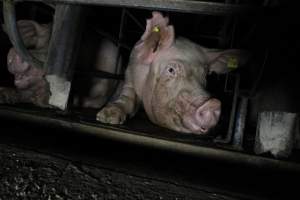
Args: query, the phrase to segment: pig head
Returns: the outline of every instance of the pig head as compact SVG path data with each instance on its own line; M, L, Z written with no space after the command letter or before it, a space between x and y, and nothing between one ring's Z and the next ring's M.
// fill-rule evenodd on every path
M139 104L142 104L150 120L156 124L179 132L201 134L206 133L217 124L221 113L221 102L217 99L211 97L209 93L205 90L206 84L206 75L213 72L220 73L225 73L229 71L233 68L244 63L246 59L244 53L238 50L221 50L205 48L194 43L187 39L180 37L175 39L174 27L169 24L169 19L158 12L152 12L152 18L147 20L146 30L131 52L130 60L126 72L125 82L120 95L118 99L110 103L97 114L97 120L105 123L118 124L123 123L128 115L133 116L137 109Z
M45 78L46 73L42 65L38 68L31 65L20 57L14 48L11 48L7 56L7 64L9 72L14 75L14 80L15 88L0 88L0 103L32 103L39 106L45 107L49 106L48 102L50 95L49 85ZM83 39L83 43L85 44L79 53L79 67L88 67L89 70L98 70L113 73L120 73L121 67L121 57L118 64L116 62L119 55L117 46L110 40L103 38L99 38L99 36L92 32L87 32ZM117 82L114 80L94 78L94 77L83 83L80 82L81 87L73 89L75 94L73 105L79 107L100 108L107 100L116 86ZM45 62L47 58L47 54L51 32L51 24L40 24L31 20L20 20L18 23L18 28L25 45L33 56L43 62ZM84 68L80 70L85 70Z
M21 102L26 103L32 103L36 105L44 107L48 106L48 101L50 94L50 92L48 84L44 77L45 73L43 66L39 68L32 66L20 57L14 48L11 48L7 56L7 61L8 71L14 75L14 83L17 88L2 88L1 93L6 98L2 98L2 103L17 103ZM42 61L45 62L47 54L48 43L50 38L50 25L41 25L33 21L29 20L18 20L18 26L20 33L25 45L29 50L33 56Z

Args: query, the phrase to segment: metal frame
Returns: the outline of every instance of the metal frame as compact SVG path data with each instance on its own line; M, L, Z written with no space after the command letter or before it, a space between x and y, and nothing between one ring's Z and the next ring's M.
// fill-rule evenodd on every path
M193 13L199 14L218 15L244 15L250 12L257 12L262 8L246 5L238 5L222 3L202 1L192 0L131 0L47 0L47 3L59 3L82 4L92 5L111 6L126 7L147 9L156 10L164 10L180 12ZM46 0L27 0L29 1L38 2L42 2ZM15 0L18 1L28 1L26 0Z
M231 4L230 2L222 3L217 3L187 0L143 0L145 1L139 0L47 0L47 4L56 3L68 3L66 4L59 4L57 5L74 6L74 4L84 4L93 5L112 6L136 8L148 9L167 10L181 12L203 14L223 16L227 16L226 21L232 21L232 15L246 14L248 12L258 12L261 8L249 6L243 6ZM232 148L239 150L242 148L242 143L245 118L245 111L247 106L246 102L237 109L239 93L239 74L235 74L236 79L235 86L233 93L233 98L232 109L230 117L229 127L225 138L220 140L216 140L216 142L224 143L228 144L233 141ZM30 54L26 54L26 49L22 48L22 43L16 27L15 16L13 5L14 2L23 2L26 0L2 0L10 7L5 7L4 11L8 12L4 16L11 16L8 18L6 17L6 23L13 28L8 27L10 35L14 45L21 53L26 60L35 65L42 64L35 61ZM120 28L118 38L115 40L118 46L118 53L119 55L120 48L125 46L122 43L124 26L127 16L131 18L139 27L144 28L135 17L125 8L123 8L120 23ZM49 64L49 59L45 66L48 68L48 74L58 74L61 78L70 79L65 77L64 63L60 61L60 64ZM100 78L111 78L119 80L124 76L121 75L97 73L93 75ZM226 32L229 27L227 22L221 29ZM235 30L233 30L231 34L231 48ZM216 36L220 38L221 43L226 35ZM241 114L240 118L237 121L236 116L237 112ZM29 0L32 2L45 2L42 0ZM55 52L54 48L50 47L49 52ZM67 107L61 107L63 111ZM58 42L53 39L52 43ZM92 74L87 72L86 74Z
M23 122L43 124L48 127L57 127L80 132L82 133L94 135L100 138L106 138L115 141L119 141L131 144L139 145L155 149L159 149L179 153L185 155L189 155L224 162L236 164L246 165L259 168L260 169L270 169L278 171L287 171L299 173L300 171L300 164L297 163L274 159L232 151L203 146L187 144L179 142L141 135L137 132L122 129L115 127L110 127L99 124L93 124L85 122L76 122L68 120L58 116L51 117L39 114L38 112L29 112L25 110L10 107L0 106L0 117L7 119L11 119L18 120Z
M72 81L74 64L79 45L77 41L81 38L82 26L82 6L78 5L60 4L56 6L54 20L51 37L50 43L48 51L47 60L45 64L46 72L46 80L48 81L51 93L49 100L49 104L58 108L62 110L66 110Z

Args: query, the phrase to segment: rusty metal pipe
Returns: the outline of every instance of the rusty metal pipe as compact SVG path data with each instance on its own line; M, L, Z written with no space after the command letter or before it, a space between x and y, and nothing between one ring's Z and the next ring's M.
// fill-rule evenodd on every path
M18 30L17 23L16 24L15 4L13 0L3 0L3 14L4 18L5 28L10 40L20 57L31 65L38 68L43 68L43 62L40 61L33 57L28 50L27 50Z

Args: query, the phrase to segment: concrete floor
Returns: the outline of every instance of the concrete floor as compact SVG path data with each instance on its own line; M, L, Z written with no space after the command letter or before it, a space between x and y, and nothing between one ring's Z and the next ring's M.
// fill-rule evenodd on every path
M61 129L47 128L40 126L2 120L2 125L0 132L0 200L15 199L175 199L212 199L216 200L253 199L289 199L298 195L297 185L291 181L299 181L299 174L291 174L280 171L268 171L261 169L235 165L170 153L101 139L88 135L70 132Z

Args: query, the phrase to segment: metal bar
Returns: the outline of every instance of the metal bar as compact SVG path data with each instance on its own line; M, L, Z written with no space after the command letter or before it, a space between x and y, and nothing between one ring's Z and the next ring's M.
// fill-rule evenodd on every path
M240 75L238 74L234 75L236 76L234 92L232 106L230 116L230 118L228 130L225 138L217 138L216 137L215 142L220 143L230 143L233 135L234 124L235 122L236 111L238 100L239 91L240 79Z
M223 26L222 26L220 31L219 32L219 46L220 48L224 48L228 46L227 43L229 42L227 38L228 38L228 30L233 19L232 20L232 16L229 16L225 17ZM225 4L227 5L232 3L232 0L225 0Z
M145 30L145 25L144 25L141 23L140 23L138 19L134 16L127 10L126 9L126 14L137 24L139 28L143 31Z
M236 116L235 127L232 144L234 148L235 149L240 150L244 149L243 148L244 131L246 119L247 114L248 98L246 97L242 97L239 103L239 105Z
M234 92L232 107L230 118L229 126L226 140L227 142L231 142L230 141L232 137L234 125L235 117L236 113L236 109L237 105L238 95L240 80L240 75L238 74L237 73L236 78Z
M79 5L75 5L57 4L56 7L52 34L50 42L46 64L47 73L46 78L49 83L50 87L51 95L49 100L49 104L58 108L62 110L66 110L71 85L71 81L73 73L75 58L77 52L82 29L81 25L82 15L82 7Z
M99 78L106 79L123 80L124 80L124 74L115 74L103 71L98 70L92 71L91 72L85 71L75 70L75 75L78 74L79 74L78 78L81 78L83 76L89 76Z
M300 173L300 164L286 161L273 159L254 155L220 149L202 146L193 145L184 143L157 138L142 135L137 132L127 130L115 127L102 125L102 124L97 125L95 124L73 122L59 117L49 117L41 115L36 112L32 113L27 113L23 110L1 106L0 107L0 118L19 120L23 122L43 124L47 127L58 127L93 135L111 140L124 142L156 149L160 149L182 154L205 158L218 161L236 164L241 164L259 168L262 169L262 168L295 172Z
M120 49L121 45L119 44L122 42L124 30L125 25L126 21L126 9L124 8L123 7L122 11L120 23L120 27L118 36L117 51L117 60L115 68L115 74L117 74L120 70L119 71L120 64L119 62L121 58Z
M154 10L166 10L179 12L192 13L214 15L218 15L222 16L227 15L244 15L250 12L256 12L260 9L257 7L246 5L237 5L221 3L200 1L192 0L47 0L47 2L52 3L61 3L84 4L95 5L108 6L112 6L125 7L138 8ZM46 0L29 0L35 2L45 1ZM20 1L26 1L24 0L17 0Z
M124 33L124 28L126 24L126 21L127 13L125 8L122 9L122 10L120 22L119 34L118 35L117 52L117 59L115 69L115 74L119 74L121 71L122 63L120 62L121 58L121 54L120 49L121 49L121 45L120 43L122 42ZM117 82L111 83L114 84L113 90L110 91L108 95L108 97L106 101L102 106L101 104L101 108L107 104L109 102L110 102L114 95L116 91L119 86L120 82L119 80L115 81Z
M117 44L118 44L118 39L117 39L110 34L102 30L96 28L94 29L97 34L101 35L101 36L106 38ZM120 47L124 48L125 49L130 51L133 48L128 45L122 42L119 42Z
M5 26L5 30L6 30L9 37L9 38L20 57L31 65L37 68L42 68L44 63L40 61L32 56L26 48L24 43L19 33L16 21L16 17L14 1L12 0L3 0L3 11Z
M261 82L263 75L265 71L266 64L268 59L269 53L269 49L266 49L264 59L256 78L251 89L250 90L249 94L249 98L251 98L255 95L258 88L260 82Z

